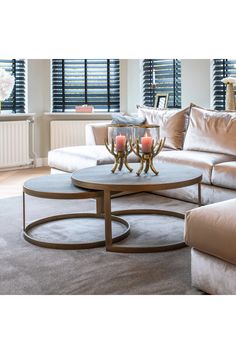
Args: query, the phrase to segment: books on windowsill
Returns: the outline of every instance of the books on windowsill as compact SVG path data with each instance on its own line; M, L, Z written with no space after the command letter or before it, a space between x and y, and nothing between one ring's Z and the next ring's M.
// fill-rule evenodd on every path
M82 105L80 106L75 106L75 111L78 113L92 113L94 109L94 108L95 107L86 105Z

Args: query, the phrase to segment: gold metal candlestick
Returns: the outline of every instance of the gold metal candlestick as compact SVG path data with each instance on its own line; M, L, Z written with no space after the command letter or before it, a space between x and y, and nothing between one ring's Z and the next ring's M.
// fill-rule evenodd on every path
M164 138L159 141L155 143L154 144L154 140L153 140L150 152L141 152L140 150L140 146L139 139L136 140L136 144L132 144L132 150L140 159L140 163L141 165L139 169L136 173L139 177L142 172L144 169L144 173L147 174L150 168L156 176L159 173L154 166L153 161L154 157L155 157L159 154L163 147L165 143L166 138Z
M123 165L131 172L134 170L129 166L128 161L127 159L132 150L132 148L130 142L129 145L126 139L125 147L124 151L116 151L116 145L114 139L112 139L111 144L111 146L109 145L108 140L105 140L105 145L107 149L115 158L115 163L111 171L114 174L118 167L119 172L120 171L122 170Z

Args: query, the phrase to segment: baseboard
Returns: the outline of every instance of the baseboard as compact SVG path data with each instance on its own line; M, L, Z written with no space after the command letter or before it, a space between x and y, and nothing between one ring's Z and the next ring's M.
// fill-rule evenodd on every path
M32 163L26 165L14 166L5 167L5 168L0 167L0 172L14 171L17 170L25 169L29 169L34 167L34 164L32 160Z
M48 158L36 158L35 163L35 167L39 167L48 166Z

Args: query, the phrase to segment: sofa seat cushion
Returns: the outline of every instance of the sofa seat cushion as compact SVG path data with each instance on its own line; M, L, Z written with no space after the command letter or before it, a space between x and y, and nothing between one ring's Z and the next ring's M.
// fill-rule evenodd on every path
M162 151L158 156L158 160L161 162L173 163L184 166L191 166L199 169L202 173L202 182L207 184L211 184L211 178L213 166L222 162L230 161L235 157L231 157L228 155L202 152L194 151L177 151L173 150L171 151Z
M64 171L69 172L73 172L80 169L94 166L99 165L107 164L111 164L114 162L114 158L108 151L105 146L101 145L89 145L87 146L78 146L61 148L50 151L48 155L48 163L49 167L58 169ZM127 161L134 162L138 162L137 158L134 154L130 154Z
M216 186L233 189L236 189L236 161L229 161L231 162L226 162L218 164L213 167L212 178L212 183Z
M236 265L236 220L235 216L236 204L236 199L232 199L227 201L222 202L202 207L188 211L186 215L185 228L185 242L190 246L200 251L211 255Z

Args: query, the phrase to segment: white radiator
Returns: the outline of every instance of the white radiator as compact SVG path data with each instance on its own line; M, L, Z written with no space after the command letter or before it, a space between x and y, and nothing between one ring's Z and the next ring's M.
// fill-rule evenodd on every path
M51 121L50 126L50 146L51 150L58 148L73 146L84 145L86 144L85 133L85 128L87 124L95 123L95 120L90 121L86 120L84 121L74 120L66 121L58 120L56 121ZM102 120L96 120L96 124L97 123L105 122Z
M24 166L30 164L31 162L29 155L29 121L2 121L0 124L0 169Z

